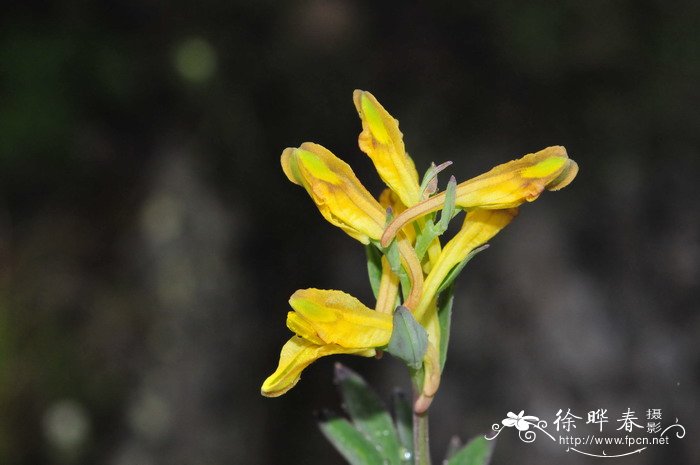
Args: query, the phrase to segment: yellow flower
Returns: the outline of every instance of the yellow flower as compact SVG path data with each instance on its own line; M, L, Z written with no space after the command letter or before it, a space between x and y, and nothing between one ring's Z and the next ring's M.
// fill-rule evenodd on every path
M578 166L575 161L569 159L565 148L561 146L553 146L498 166L483 174L457 185L455 205L463 209L479 208L497 210L517 207L525 202L532 202L545 190L556 191L568 185L575 177L578 171ZM396 217L387 228L382 238L382 244L388 244L400 229L406 224L427 214L441 209L445 202L445 191L409 208Z
M289 302L294 311L288 313L287 326L297 334L282 347L278 369L264 381L260 392L265 396L274 397L284 394L299 381L302 370L320 357L335 354L353 354L370 357L375 355L375 348L386 346L391 338L392 328L392 316L369 309L357 299L341 291L333 290L306 289L295 292L291 297Z
M363 129L358 140L361 150L369 156L382 179L392 191L398 195L404 205L411 206L417 203L420 199L420 188L418 180L418 174L412 159L406 154L402 134L399 129L397 120L390 115L371 93L359 90L354 90L353 99L357 110L362 122Z
M298 148L288 148L283 151L281 161L283 170L289 180L305 188L326 220L339 227L349 235L364 244L369 244L370 239L378 239L382 235L386 220L386 212L377 201L358 180L350 166L323 147L317 144L306 142Z
M339 227L349 235L367 245L372 241L378 242L383 232L386 221L386 212L377 200L362 185L348 165L328 150L317 144L306 142L298 148L288 148L283 151L281 158L282 168L289 180L305 188L326 220ZM404 305L410 308L415 307L420 296L423 276L419 261L408 239L401 234L398 241L398 246L402 261L411 281L411 291Z
M375 310L370 309L351 296L340 291L311 289L297 291L289 300L294 311L288 313L287 326L296 334L282 348L278 368L264 382L261 391L265 396L280 396L297 383L304 368L319 358L330 354L352 354L369 357L386 348L392 336L393 314L399 299L399 287L409 285L392 270L394 248L386 249L396 237L401 264L409 277L411 288L403 304L427 333L427 348L423 358L423 375L414 408L418 414L427 410L440 384L444 344L438 312L438 295L444 283L475 249L488 241L512 221L522 203L534 201L545 190L560 190L577 176L578 164L569 158L564 147L553 146L498 166L483 174L449 189L454 195L455 206L468 211L461 229L442 249L438 236L446 224L434 225L425 215L444 208L447 197L446 191L425 199L435 191L432 187L422 190L414 163L406 151L398 123L370 92L356 90L352 97L363 126L358 141L361 150L369 156L381 178L388 187L377 200L359 181L350 166L320 145L307 142L296 148L286 148L281 157L282 168L288 179L306 190L325 219L362 243L381 246L387 255L382 257ZM393 212L394 220L386 226L388 207ZM423 263L418 259L414 245L420 250Z

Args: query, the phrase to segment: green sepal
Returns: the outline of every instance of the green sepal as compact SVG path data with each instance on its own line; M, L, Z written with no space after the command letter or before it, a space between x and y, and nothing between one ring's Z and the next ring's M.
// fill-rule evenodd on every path
M427 349L428 337L426 330L417 322L410 311L405 306L399 306L393 314L393 331L387 348L387 352L402 360L412 369L419 369L422 365L424 356Z
M437 305L438 318L440 329L439 353L440 369L443 370L445 364L450 335L452 311L454 296L454 286L450 285L439 295Z
M482 436L478 436L467 443L465 446L446 461L446 465L488 465L496 442L487 440Z
M402 448L401 459L404 462L413 463L412 458L414 449L413 440L413 412L412 407L406 395L402 390L397 388L393 393L392 402L395 425L399 440Z
M448 274L441 284L436 293L440 293L453 283L456 278L460 273L464 267L475 255L489 247L488 243L474 249L468 254L466 258L452 269Z
M390 415L377 395L358 374L339 363L335 363L335 379L340 391L344 407L356 429L363 434L380 454L386 463L396 465L400 463L401 449L397 433Z
M365 248L367 260L367 269L370 283L375 299L377 296L379 291L382 272L382 268L381 261L382 255L375 245L369 243Z
M385 460L373 444L357 429L347 420L330 412L325 412L320 416L319 425L321 432L350 465L383 465Z

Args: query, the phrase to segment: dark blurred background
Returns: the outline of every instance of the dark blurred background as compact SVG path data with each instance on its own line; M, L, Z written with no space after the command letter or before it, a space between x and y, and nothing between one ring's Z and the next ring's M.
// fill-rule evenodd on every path
M465 438L484 433L510 411L523 411L551 421L560 407L578 413L608 407L611 425L623 410L663 409L665 424L678 418L689 434L617 464L700 464L700 360L698 298L700 267L698 192L700 132L700 9L694 1L437 2L432 6L392 1L110 1L33 1L4 4L0 22L0 464L210 464L343 463L316 428L312 411L340 406L331 382L333 361L340 359L366 376L387 400L394 385L408 386L408 378L397 361L339 357L313 364L297 387L277 400L260 397L260 383L276 366L280 347L289 335L284 325L288 297L299 287L342 288L372 305L361 246L323 220L303 190L289 183L278 166L281 150L308 141L320 142L347 161L374 194L383 186L355 142L361 127L352 103L353 88L370 89L400 122L407 146L422 173L430 162L454 161L450 171L462 180L547 145L563 144L582 169L572 186L523 207L520 216L464 271L458 286L450 354L432 417L432 444L438 461L453 433ZM587 463L594 461L539 440L528 446L506 431L495 450L494 464Z

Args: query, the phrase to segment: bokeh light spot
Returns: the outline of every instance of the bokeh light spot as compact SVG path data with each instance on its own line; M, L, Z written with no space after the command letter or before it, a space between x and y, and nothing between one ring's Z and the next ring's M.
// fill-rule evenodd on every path
M176 70L182 78L188 81L196 83L202 83L208 81L213 76L216 71L217 65L217 55L215 50L209 42L199 37L195 37L186 39L179 44L175 51L174 58Z
M64 400L51 405L45 413L43 419L43 427L45 435L50 444L60 450L71 451L78 449L84 444L88 436L90 427L87 413L82 405L72 400Z

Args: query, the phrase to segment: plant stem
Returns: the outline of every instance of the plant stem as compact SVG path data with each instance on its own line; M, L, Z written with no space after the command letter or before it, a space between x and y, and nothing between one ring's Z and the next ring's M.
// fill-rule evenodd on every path
M431 465L429 442L428 419L428 413L427 411L422 414L413 413L413 424L414 446L414 465Z
M429 442L428 415L428 411L418 414L413 410L413 447L414 465L431 465ZM413 392L413 408L421 395L422 391L424 375L424 371L422 368L418 370L410 370L411 376Z

